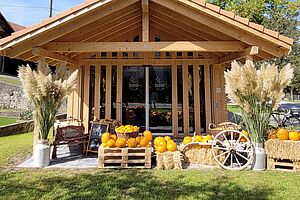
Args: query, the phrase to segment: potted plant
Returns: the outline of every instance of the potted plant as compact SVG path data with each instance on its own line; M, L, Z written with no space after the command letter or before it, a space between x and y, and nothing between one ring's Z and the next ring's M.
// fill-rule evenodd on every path
M32 70L29 65L19 67L18 73L25 95L33 103L33 118L35 126L34 133L36 139L33 152L34 165L37 167L44 167L50 164L50 147L48 139L49 131L54 124L56 115L65 97L75 90L77 77L77 69L69 77L66 68L66 64L62 61L55 71L52 71L46 63L44 57L41 57L38 62L38 66L36 70Z
M250 138L255 148L254 160L252 166L253 170L261 170L265 169L266 156L264 149L264 143L269 126L270 119L272 112L278 108L283 96L283 90L290 82L293 76L293 70L289 64L283 67L279 73L277 66L268 64L269 65L262 64L257 71L252 61L247 61L243 66L235 61L232 62L230 71L225 72L225 87L226 93L232 102L240 106L242 110L242 118L246 129L249 133Z

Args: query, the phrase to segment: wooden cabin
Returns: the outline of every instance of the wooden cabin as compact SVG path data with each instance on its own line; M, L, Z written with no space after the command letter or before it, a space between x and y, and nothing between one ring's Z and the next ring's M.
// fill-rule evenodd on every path
M55 66L61 61L67 62L70 70L79 70L78 86L76 91L68 97L68 116L82 120L86 128L94 117L120 120L124 124L134 124L158 134L168 133L177 136L194 132L205 132L209 123L219 123L227 120L227 100L224 88L224 70L229 67L231 61L236 60L243 62L247 60L255 61L289 55L293 40L246 19L201 0L88 0L83 3L42 22L12 34L12 36L0 40L0 47L1 55L29 61L37 62L39 57L46 57L47 64Z

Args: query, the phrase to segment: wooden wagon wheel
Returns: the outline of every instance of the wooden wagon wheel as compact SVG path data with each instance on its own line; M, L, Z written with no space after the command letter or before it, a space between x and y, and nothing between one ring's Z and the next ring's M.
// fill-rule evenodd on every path
M224 130L217 134L214 138L212 145L212 152L214 157L221 167L228 170L242 170L246 168L252 162L254 155L254 149L253 145L247 136L242 133L242 132L234 130Z

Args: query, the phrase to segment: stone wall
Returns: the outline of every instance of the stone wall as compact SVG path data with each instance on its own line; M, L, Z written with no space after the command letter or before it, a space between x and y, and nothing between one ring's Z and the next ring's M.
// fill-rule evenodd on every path
M0 83L0 109L10 109L20 111L28 110L29 107L30 109L30 103L26 98L23 91L21 86L13 85L7 83L1 82Z

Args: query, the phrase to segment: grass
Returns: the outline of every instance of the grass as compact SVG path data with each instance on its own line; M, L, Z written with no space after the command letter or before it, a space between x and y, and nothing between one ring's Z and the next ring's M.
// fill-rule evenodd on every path
M227 104L227 109L229 112L236 113L241 113L241 108L237 105L231 105Z
M3 137L0 137L0 168L1 168L5 167L6 168L15 164L21 161L30 154L32 150L33 134L34 133L24 133L26 134L21 134Z
M0 117L0 126L3 126L11 124L16 123L17 119L13 118L4 117Z
M96 169L74 170L59 169L55 170L37 169L16 169L12 167L0 171L0 199L110 199L188 199L205 199L209 200L218 199L264 199L279 200L300 199L299 184L300 186L300 173L275 172L271 171L260 172L248 171L227 171L219 169L207 170L184 170L180 171L174 170L158 170L154 169L150 170L102 170ZM26 155L30 155L32 147L32 133L18 135L5 137L0 138L0 166L4 167L13 163L16 159L20 162Z
M21 86L21 82L19 81L20 80L14 77L12 77L0 75L0 81L3 82L10 84L15 85Z

